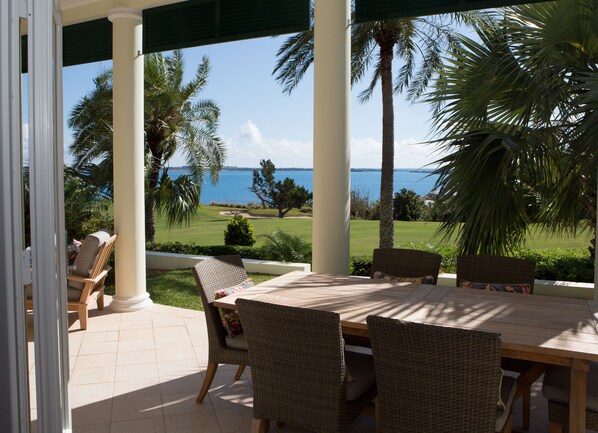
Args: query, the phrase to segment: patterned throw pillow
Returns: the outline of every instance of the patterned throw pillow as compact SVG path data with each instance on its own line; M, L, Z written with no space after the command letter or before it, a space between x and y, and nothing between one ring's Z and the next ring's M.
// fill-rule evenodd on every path
M531 287L529 283L511 284L482 283L476 282L462 281L460 287L493 291L506 292L526 294L531 294Z
M390 275L379 271L375 271L373 275L373 279L383 279L388 281L401 282L406 282L414 284L434 284L434 277L430 275L423 276L418 278L402 277Z
M225 329L230 337L234 337L243 332L242 326L239 318L239 314L237 310L222 308L218 308L224 330ZM242 291L255 285L250 278L248 278L238 285L224 289L217 290L215 293L215 299L220 299L225 297Z

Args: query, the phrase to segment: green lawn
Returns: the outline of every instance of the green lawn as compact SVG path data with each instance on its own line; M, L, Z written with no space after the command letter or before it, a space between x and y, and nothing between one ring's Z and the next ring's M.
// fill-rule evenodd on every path
M163 218L158 217L156 227L156 241L167 241L194 242L201 245L216 245L223 244L224 232L229 217L219 215L218 211L231 210L230 208L211 207L203 205L200 211L198 218L188 227L168 229ZM408 222L396 221L395 226L395 246L402 246L412 243L446 244L447 242L433 237L439 223L429 222ZM250 223L254 226L256 235L266 234L278 229L291 233L300 234L307 240L311 241L311 219L283 218L266 218L264 219L251 219ZM352 220L351 225L351 254L370 254L378 243L378 221ZM554 237L549 234L534 233L528 237L527 247L534 249L557 248L586 248L589 244L591 235L588 231L584 231L573 237ZM258 238L258 246L264 241ZM294 215L303 215L295 210Z
M146 280L147 284L147 290L153 302L158 304L197 310L203 310L199 296L197 287L191 269L182 269L165 272L155 275L148 275ZM265 274L249 274L256 285L275 277L275 275ZM106 286L105 292L110 295L114 295L114 284Z

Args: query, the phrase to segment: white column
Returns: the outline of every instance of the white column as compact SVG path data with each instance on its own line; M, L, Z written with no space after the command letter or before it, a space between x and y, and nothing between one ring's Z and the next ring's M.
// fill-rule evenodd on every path
M126 311L144 308L152 304L146 289L144 210L144 61L142 53L142 16L140 11L127 8L115 8L110 11L108 17L113 24L113 161L114 219L115 231L118 235L115 250L116 293L109 308L116 311Z
M22 197L21 122L20 76L21 74L19 20L28 16L27 6L16 0L0 1L0 288L0 370L0 404L2 408L0 419L0 432L28 432L29 421L28 364L23 285L23 264L21 258L23 247Z
M350 147L349 143L350 83L350 0L315 0L314 6L314 186L313 249L313 271L318 272L325 272L348 275L350 255Z

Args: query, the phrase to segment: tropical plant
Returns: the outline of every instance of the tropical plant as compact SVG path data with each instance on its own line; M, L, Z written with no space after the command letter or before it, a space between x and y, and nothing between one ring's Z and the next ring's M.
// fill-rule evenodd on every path
M424 210L424 204L422 199L415 191L402 188L399 192L395 193L393 201L394 213L393 215L395 220L406 221L416 221L422 218Z
M265 242L261 249L265 257L271 260L275 260L279 261L288 262L311 263L312 248L311 243L308 242L299 235L292 234L277 230L269 234L260 235L259 237L265 239Z
M598 35L595 24L598 18L598 4L591 0L564 0L556 2L535 3L505 9L501 20L496 25L477 30L479 42L464 37L427 100L436 104L435 121L441 149L448 155L439 160L438 201L450 201L454 210L439 230L439 235L448 236L458 232L460 253L505 254L519 248L524 241L530 222L535 220L552 233L574 231L586 222L593 230L596 219L596 182L598 123L596 118L598 105Z
M145 56L144 73L145 83L144 116L144 126L146 145L146 174L145 217L146 240L153 242L155 233L154 211L166 213L168 224L188 224L196 213L199 202L200 187L207 171L213 183L218 180L218 175L223 166L225 155L223 142L217 134L219 109L213 100L196 100L197 96L206 86L210 68L208 58L204 56L194 76L188 83L183 83L184 63L182 51L174 51L169 57L156 52ZM87 174L108 194L112 194L112 70L106 70L94 79L94 88L75 105L68 120L68 126L74 130L74 142L69 149L75 158L75 168ZM173 181L165 169L170 159L178 152L184 154L191 174Z
M247 218L237 213L228 223L224 233L224 241L225 245L254 246L256 239L254 232L254 228Z
M394 160L394 115L393 94L406 91L408 100L413 101L421 95L441 68L444 53L455 48L458 42L451 24L476 25L484 24L487 19L485 14L477 12L466 12L446 15L423 17L411 17L392 20L358 23L353 20L351 24L351 73L352 83L359 82L369 71L372 75L369 85L360 94L361 103L370 99L378 83L381 85L382 101L382 165L380 195L380 248L392 248L394 243L393 204ZM313 25L310 30L288 37L277 53L278 59L274 72L285 93L290 93L298 84L313 61ZM400 65L395 74L393 70L393 60L397 60Z
M283 218L292 208L300 208L308 202L313 196L303 187L295 184L294 180L288 177L281 181L275 180L275 173L276 169L273 163L269 160L260 160L260 169L254 169L252 175L252 186L249 188L251 192L255 193L259 200L265 205L278 209L278 217Z

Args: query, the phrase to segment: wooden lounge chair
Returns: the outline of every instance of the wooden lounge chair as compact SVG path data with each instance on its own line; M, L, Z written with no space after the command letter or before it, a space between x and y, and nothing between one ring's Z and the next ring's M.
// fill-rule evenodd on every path
M423 251L407 249L396 249L375 249L373 253L371 276L374 277L374 272L379 271L396 277L413 278L418 278L426 276L432 276L434 280L433 284L437 284L438 277L441 261L441 256L437 254Z
M563 433L564 426L568 426L569 420L570 376L571 372L569 367L557 366L548 366L544 378L542 390L544 397L548 399L548 407L550 426L550 433ZM590 367L587 380L586 407L586 429L598 430L598 362L590 362Z
M375 396L375 383L372 358L368 355L345 351L343 346L339 314L331 312L271 304L240 298L237 303L248 345L254 390L252 433L264 433L271 419L280 423L287 423L319 433L345 433L356 418L369 404Z
M67 277L67 289L68 311L74 311L78 312L81 330L87 329L88 313L90 306L96 303L99 310L104 310L104 282L111 268L107 263L112 252L117 236L105 230L101 230L87 236L82 244L71 271ZM33 309L31 287L26 287L27 308Z
M511 407L515 392L515 379L502 375L500 367L501 342L499 334L470 330L448 328L432 325L406 322L388 318L369 316L367 320L372 346L378 390L376 414L378 433L398 432L409 433L433 432L454 433L474 432L479 433L511 432Z
M207 394L216 373L219 363L239 365L236 375L235 380L239 379L249 361L245 336L241 334L231 338L224 329L218 310L213 304L216 290L225 289L240 284L248 278L240 256L233 255L213 257L198 263L193 267L193 271L204 311L207 325L209 347L208 364L204 380L196 401L200 404Z
M529 260L509 257L480 255L457 256L457 286L461 286L464 281L470 282L508 285L509 284L528 284L530 288L529 294L533 293L535 266L534 262ZM520 374L517 380L517 390L516 399L522 396L523 417L523 430L529 430L531 406L531 386L542 374L545 368L542 364L521 360L503 358L502 365L503 369L516 372Z

